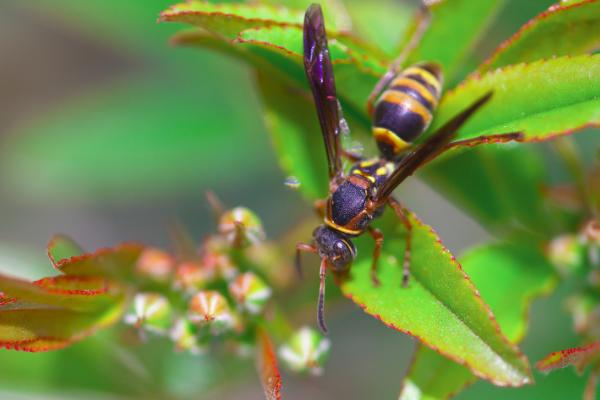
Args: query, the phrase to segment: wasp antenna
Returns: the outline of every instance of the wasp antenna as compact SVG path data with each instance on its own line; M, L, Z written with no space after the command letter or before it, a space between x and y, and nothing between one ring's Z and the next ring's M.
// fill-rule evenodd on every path
M301 264L301 249L300 251L297 247L296 254L294 264L295 269L298 277L301 279L303 276Z
M319 327L323 333L327 333L328 331L327 327L325 323L324 312L325 283L326 273L327 259L323 258L321 261L320 270L320 282L318 303L317 316L318 323Z
M302 275L301 260L301 252L304 252L317 253L317 248L313 245L302 243L298 243L296 246L296 252L295 261L294 265L296 270L299 277L300 278L302 278L303 274Z

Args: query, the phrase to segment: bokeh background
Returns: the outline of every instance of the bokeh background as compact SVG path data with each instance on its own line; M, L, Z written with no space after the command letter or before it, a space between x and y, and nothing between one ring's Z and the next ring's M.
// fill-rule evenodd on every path
M0 0L0 272L35 279L54 273L45 255L45 245L55 231L69 234L90 250L132 240L162 247L169 247L168 227L176 220L186 225L197 239L214 230L214 222L204 199L204 192L211 188L229 205L246 205L262 216L269 237L277 238L311 213L311 207L295 192L286 187L269 142L250 70L237 61L207 51L170 47L168 39L180 26L155 23L159 12L174 2L170 0ZM263 399L251 360L239 360L219 354L199 357L172 353L169 343L157 341L132 349L119 346L118 333L112 329L61 351L36 355L0 350L0 399L109 399L136 398ZM322 378L303 378L284 373L284 396L290 399L332 399L395 398L411 356L413 340L387 328L349 302L340 300L330 306L329 319L333 353ZM400 189L403 200L439 232L446 245L455 252L490 238L480 226L414 178ZM531 332L522 347L533 362L554 349L576 345L569 317L560 303L568 288L562 288L552 297L540 300L533 306ZM520 390L499 389L481 381L458 397L462 399L579 398L585 381L568 368L546 376L536 375L537 385ZM482 57L520 25L552 3L548 0L511 0L480 46ZM389 35L398 37L406 26L407 12L389 26ZM368 1L348 1L350 12L369 12ZM309 312L296 318L295 322L313 324L312 305ZM316 269L307 271L306 280L316 280ZM415 3L407 0L401 7L414 7ZM399 2L389 0L392 10Z

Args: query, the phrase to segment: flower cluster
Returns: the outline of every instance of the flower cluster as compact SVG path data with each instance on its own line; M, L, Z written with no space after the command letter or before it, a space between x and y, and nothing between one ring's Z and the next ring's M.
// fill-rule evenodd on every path
M145 248L135 264L135 290L127 312L123 315L123 321L137 330L141 337L149 335L169 338L175 344L175 350L201 354L207 351L216 338L231 344L228 348L236 349L239 354L248 354L248 349L257 336L257 330L270 331L270 315L276 306L268 304L274 292L269 283L269 269L278 265L258 265L265 259L272 260L277 257L272 254L257 256L263 246L263 253L273 253L266 240L261 220L251 211L241 206L219 213L217 232L207 237L198 248L189 248L181 254L173 255L155 248ZM293 334L282 335L288 339L279 350L280 359L293 371L319 374L329 351L329 341L313 329L304 327Z

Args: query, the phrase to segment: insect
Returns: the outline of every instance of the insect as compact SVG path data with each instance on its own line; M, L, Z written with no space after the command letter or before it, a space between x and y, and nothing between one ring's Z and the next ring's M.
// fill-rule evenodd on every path
M312 244L300 243L296 246L296 265L299 271L301 251L316 253L321 259L317 318L320 329L327 333L324 315L325 278L328 267L337 273L346 272L357 255L352 239L365 233L370 234L375 241L371 269L371 277L375 285L379 285L377 266L383 243L383 234L370 223L382 214L386 205L390 206L407 230L406 244L403 262L403 286L407 285L409 277L412 226L401 203L392 196L393 190L422 165L448 148L455 133L467 119L490 99L491 92L482 96L431 135L424 143L409 151L411 144L429 125L441 93L442 79L441 68L435 63L421 63L399 72L402 56L394 62L370 95L367 104L373 123L373 135L379 149L379 157L364 160L343 150L340 143L340 110L321 6L313 3L306 11L304 23L304 67L312 93L325 146L329 173L329 198L316 203L317 211L324 217L324 223L314 230ZM355 163L346 175L341 167L343 155ZM480 142L485 141L485 136L471 140ZM377 101L372 101L385 89Z

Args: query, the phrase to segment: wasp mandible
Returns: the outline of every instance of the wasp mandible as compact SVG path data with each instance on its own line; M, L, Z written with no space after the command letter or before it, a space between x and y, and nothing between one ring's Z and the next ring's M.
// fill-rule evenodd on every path
M431 135L424 143L409 151L412 142L427 129L433 117L433 112L440 98L442 83L441 67L434 63L420 63L399 72L403 54L392 65L376 86L368 101L368 107L373 123L372 133L379 149L379 157L364 160L343 150L340 141L340 110L321 6L313 3L306 11L304 23L304 67L312 93L325 146L330 180L328 198L317 203L317 209L324 218L324 223L314 230L312 244L299 243L296 247L296 266L300 270L300 255L303 251L315 253L321 258L320 269L320 285L318 301L318 323L321 330L327 332L324 316L324 299L326 270L330 268L337 273L347 271L357 254L352 239L366 232L375 240L371 270L371 276L375 285L380 284L377 275L377 265L383 243L383 234L370 223L382 214L386 205L390 206L407 230L406 245L403 262L403 286L407 285L409 277L412 226L401 203L392 196L394 189L421 166L447 149L455 133L467 119L490 99L491 92L482 96ZM346 175L342 168L342 156L346 156L355 163ZM373 100L384 89L373 107ZM476 141L486 141L481 137Z

